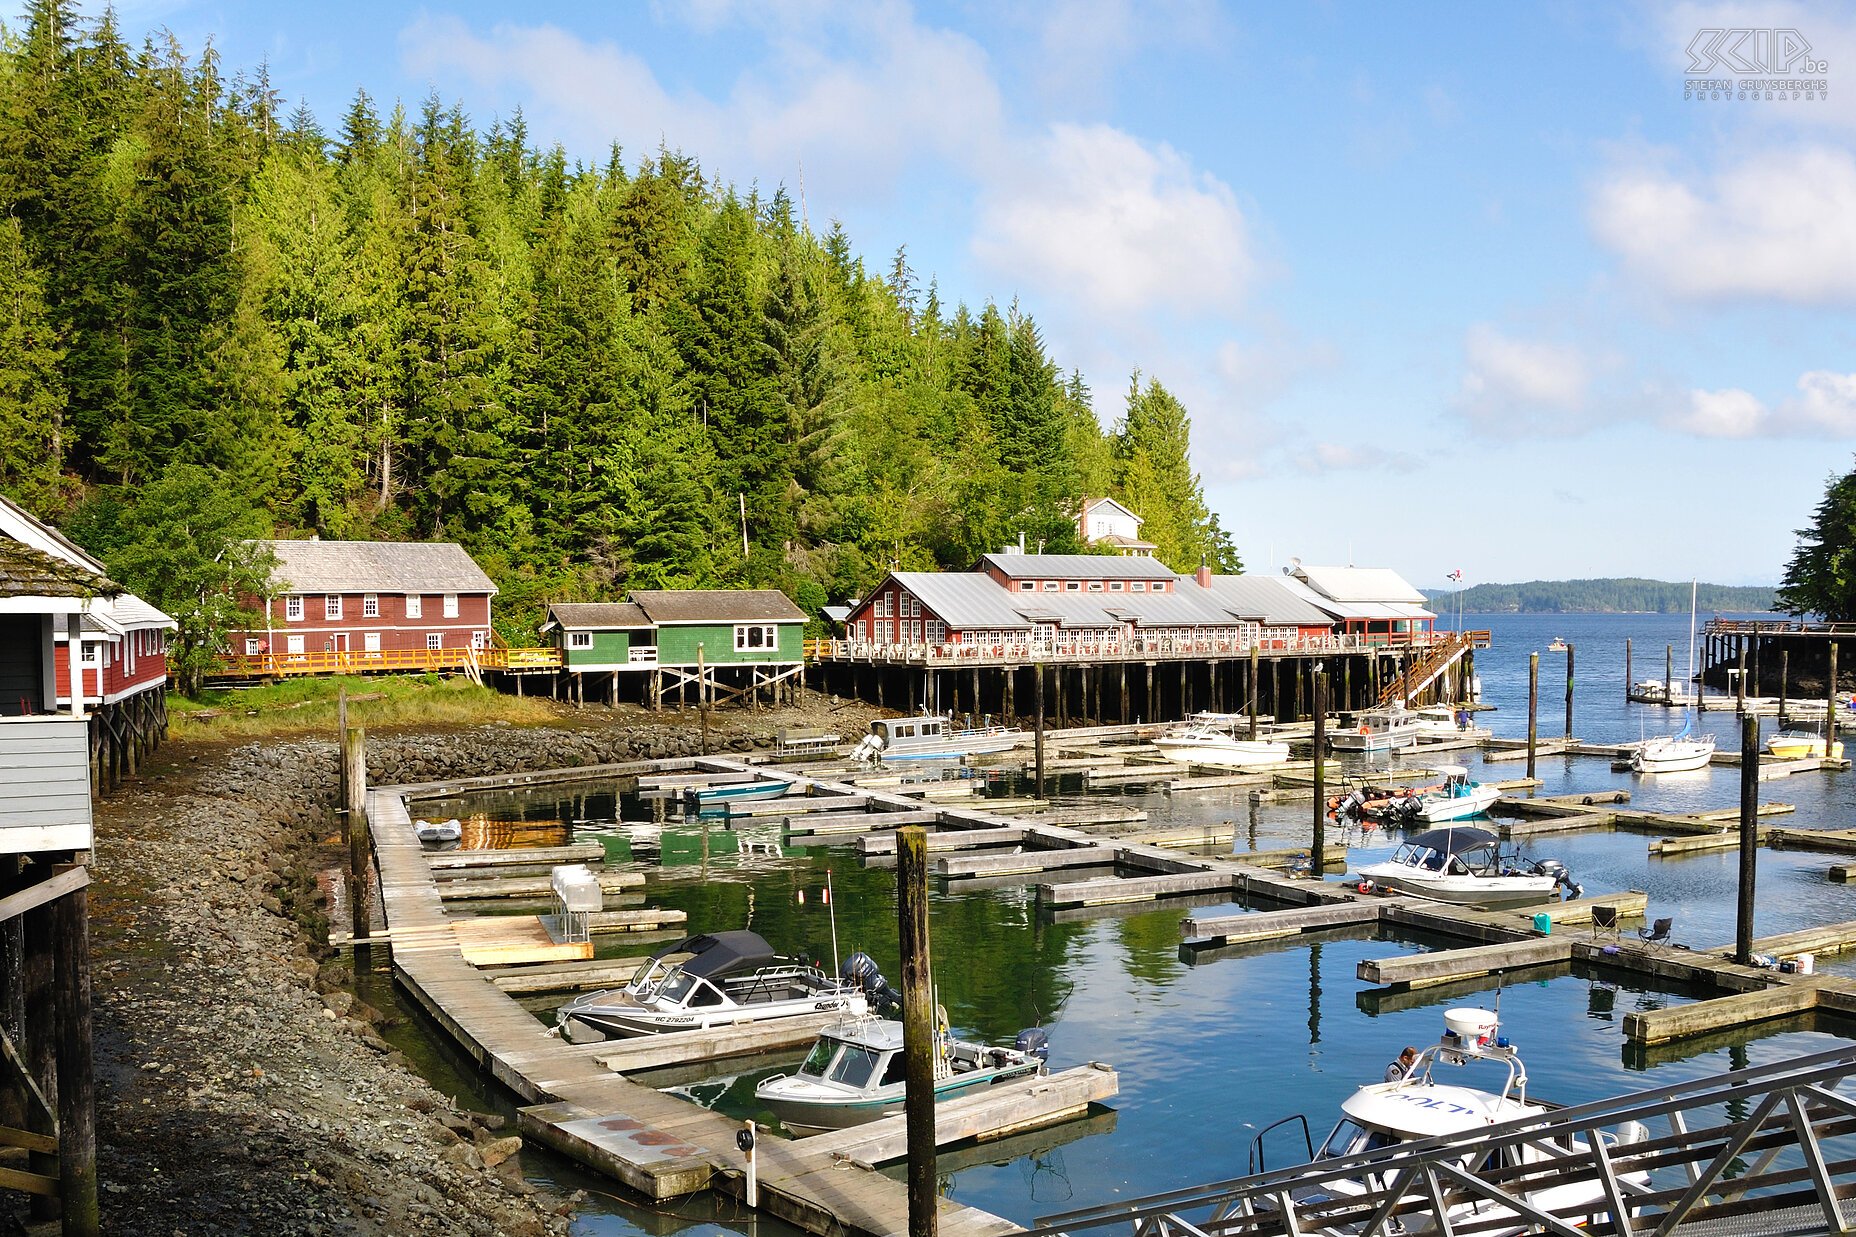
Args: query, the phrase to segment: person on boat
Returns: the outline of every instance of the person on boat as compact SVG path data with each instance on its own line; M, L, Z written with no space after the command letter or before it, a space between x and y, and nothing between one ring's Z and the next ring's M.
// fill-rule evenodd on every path
M1384 1082L1397 1082L1405 1079L1416 1062L1418 1054L1414 1046L1406 1046L1397 1059L1386 1067Z

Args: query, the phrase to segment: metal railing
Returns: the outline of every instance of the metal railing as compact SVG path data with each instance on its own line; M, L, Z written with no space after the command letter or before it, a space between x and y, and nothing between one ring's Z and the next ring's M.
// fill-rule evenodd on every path
M1354 1156L1330 1159L1043 1218L1031 1234L1046 1237L1112 1229L1139 1237L1260 1237L1320 1233L1394 1237L1416 1231L1454 1237L1517 1232L1644 1237L1696 1233L1845 1234L1856 1230L1856 1101L1836 1089L1856 1073L1856 1045L1828 1052L1673 1085ZM1631 1121L1645 1126L1641 1138L1620 1142L1613 1132Z
M806 641L805 654L808 659L957 666L1075 661L1080 662L1174 658L1247 657L1253 646L1266 655L1311 655L1403 650L1425 650L1463 638L1467 647L1488 648L1491 637L1489 631L1418 633L1357 633L1300 639L1262 639L1253 641L1158 635L980 643L883 642L848 639L815 639Z
M1837 635L1856 635L1856 622L1809 622L1801 620L1739 620L1715 618L1707 621L1702 628L1703 635L1759 634L1764 633L1795 633Z

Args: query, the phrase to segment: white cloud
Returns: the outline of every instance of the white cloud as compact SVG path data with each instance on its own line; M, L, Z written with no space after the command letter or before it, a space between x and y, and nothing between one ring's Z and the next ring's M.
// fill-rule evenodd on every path
M1151 145L1112 127L1057 124L1017 172L989 188L983 201L972 249L983 264L1009 279L1022 280L1042 293L1080 301L1098 313L1132 314L1162 308L1181 314L1236 309L1256 271L1245 218L1233 191L1214 176L1195 170L1188 158L1165 143Z
M1620 167L1594 189L1587 215L1598 240L1619 255L1631 270L1657 288L1680 297L1707 299L1750 297L1811 304L1856 300L1856 158L1847 150L1813 147L1752 155L1715 173L1705 184L1696 184L1656 167Z
M1304 474L1315 475L1349 471L1410 472L1418 466L1418 459L1409 453L1391 449L1380 449L1328 442L1317 442L1308 448L1291 454L1290 463Z
M1465 338L1466 367L1458 398L1458 408L1476 427L1501 436L1516 436L1531 432L1558 432L1583 427L1592 367L1583 351L1574 345L1514 338L1486 324L1473 324Z
M1779 437L1856 438L1856 375L1819 370L1804 373L1797 381L1798 393L1769 408L1761 399L1744 389L1692 390L1685 410L1664 420L1668 427L1702 437L1725 438Z

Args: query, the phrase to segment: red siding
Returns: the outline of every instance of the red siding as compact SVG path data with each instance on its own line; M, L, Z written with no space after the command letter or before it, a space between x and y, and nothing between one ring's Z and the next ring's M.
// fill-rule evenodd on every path
M248 640L259 641L258 652L367 652L366 634L378 634L380 651L427 649L429 635L439 635L441 648L454 649L470 647L476 632L487 646L490 631L491 595L483 592L457 594L458 610L456 617L445 617L442 593L420 593L420 615L408 615L407 593L375 593L379 613L373 616L365 615L365 593L349 593L340 595L340 618L327 618L327 594L302 594L302 618L288 619L288 600L282 596L269 603L270 628L231 633L232 652L243 655ZM291 650L289 640L293 635L302 637L302 649Z
M136 692L164 687L168 678L165 653L166 633L158 630L130 631L118 642L86 646L99 648L98 660L82 667L84 694L87 700L112 700ZM68 643L58 643L54 650L55 680L58 697L68 704L70 687ZM148 653L132 651L141 648L159 649L163 651Z

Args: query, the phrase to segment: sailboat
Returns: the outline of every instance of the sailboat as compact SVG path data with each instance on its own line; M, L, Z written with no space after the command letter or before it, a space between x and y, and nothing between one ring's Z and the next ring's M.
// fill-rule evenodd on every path
M1694 730L1694 717L1685 710L1683 726L1676 734L1648 739L1631 756L1631 769L1637 773L1661 773L1697 770L1708 766L1715 751L1716 741L1713 735L1695 735ZM1691 581L1691 619L1689 635L1688 664L1689 681L1693 683L1693 653L1697 584Z

